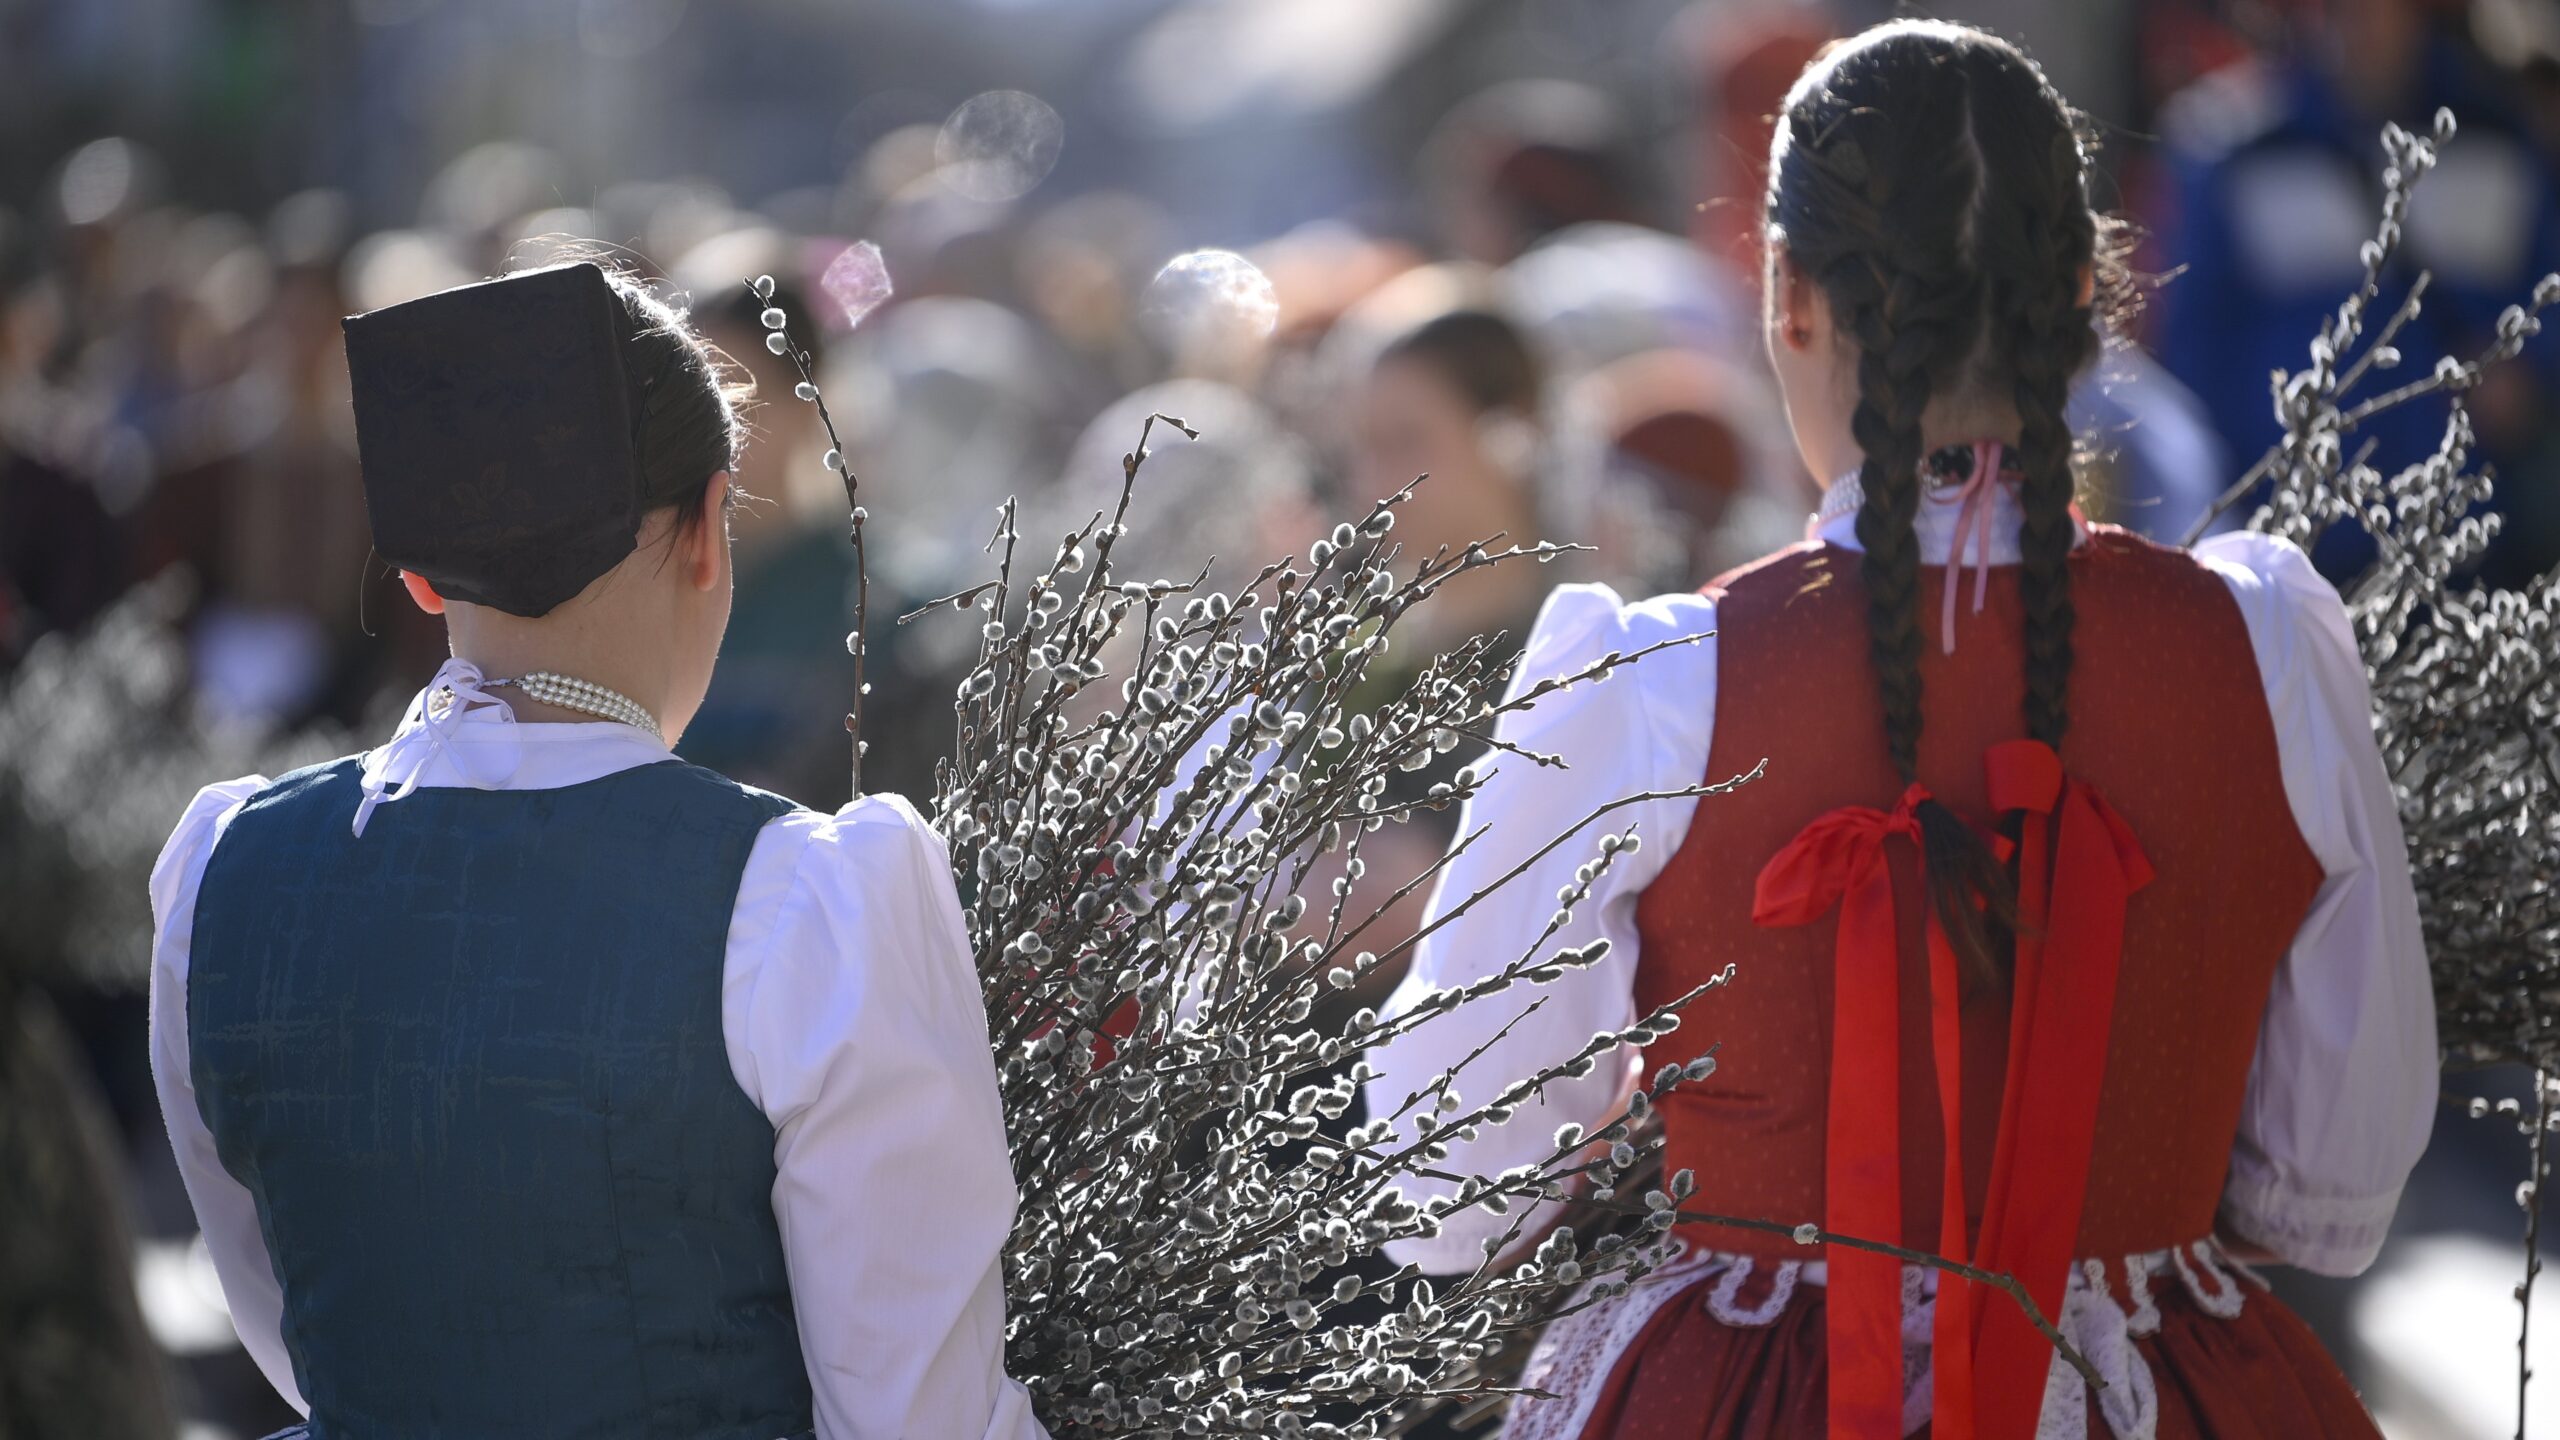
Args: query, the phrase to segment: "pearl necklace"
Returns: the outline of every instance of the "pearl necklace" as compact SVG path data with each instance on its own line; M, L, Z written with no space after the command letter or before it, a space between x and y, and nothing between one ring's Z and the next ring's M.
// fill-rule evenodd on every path
M658 721L646 708L616 691L588 681L548 671L536 671L514 679L491 679L483 682L485 687L514 686L531 698L544 704L591 715L643 729L654 735L662 734Z

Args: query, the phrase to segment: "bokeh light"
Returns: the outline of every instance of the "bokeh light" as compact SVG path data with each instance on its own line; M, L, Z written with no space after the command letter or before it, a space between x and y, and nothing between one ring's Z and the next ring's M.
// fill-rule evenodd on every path
M1038 97L1022 91L1007 90L982 93L961 104L945 122L936 139L935 154L945 184L971 199L996 202L1017 199L1035 187L1054 168L1063 147L1064 123L1056 110Z
M1148 284L1141 301L1141 316L1152 337L1167 350L1179 356L1215 354L1253 346L1270 337L1278 320L1278 300L1270 278L1243 256L1228 250L1208 249L1187 252L1168 261Z
M865 239L848 246L827 265L820 278L819 288L836 307L846 328L854 327L892 296L894 289L880 246Z
M135 188L138 166L133 147L123 139L110 137L89 143L73 153L65 163L59 186L59 198L64 220L74 226L99 223L124 207Z

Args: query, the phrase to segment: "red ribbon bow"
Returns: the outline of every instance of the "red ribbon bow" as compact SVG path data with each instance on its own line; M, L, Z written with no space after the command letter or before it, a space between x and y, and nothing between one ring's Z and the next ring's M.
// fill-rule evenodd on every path
M1927 922L1932 1043L1944 1136L1939 1254L2019 1279L2047 1316L2058 1316L2083 1206L2129 897L2154 875L2130 828L2091 786L2066 777L2052 749L2035 741L1995 745L1984 757L1994 809L2025 812L2019 858L2020 908L2007 1073L1981 1236L1968 1246L1961 1138L1960 1002L1957 959L1935 914ZM1915 809L1930 794L1914 784L1891 811L1846 806L1817 817L1763 868L1755 894L1754 922L1769 926L1809 925L1839 905L1823 1226L1837 1235L1901 1243L1898 935L1885 841L1920 838ZM1980 1305L1973 1284L1941 1272L1933 1334L1933 1434L1941 1440L2012 1440L2033 1435L2053 1351L2015 1305ZM1900 1265L1893 1257L1834 1246L1828 1257L1829 1433L1834 1440L1892 1440L1904 1430Z

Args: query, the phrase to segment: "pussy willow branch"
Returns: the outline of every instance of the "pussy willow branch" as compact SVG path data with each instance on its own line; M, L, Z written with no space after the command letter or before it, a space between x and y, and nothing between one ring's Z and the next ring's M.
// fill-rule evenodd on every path
M2534 1075L2535 1103L2530 1117L2529 1179L2518 1196L2525 1214L2523 1231L2524 1273L2514 1292L2520 1310L2517 1343L2517 1440L2526 1440L2528 1392L2533 1373L2528 1348L2533 1290L2542 1267L2539 1252L2539 1225L2544 1187L2550 1173L2547 1145L2554 1118L2555 1076L2538 1069Z
M1393 620L1449 576L1495 560L1481 550L1431 559L1407 586L1356 590L1374 576L1388 522L1375 512L1363 527L1340 526L1337 536L1367 540L1340 587L1324 579L1323 546L1314 575L1266 566L1248 588L1276 587L1280 599L1260 609L1257 640L1239 630L1257 600L1190 599L1179 617L1163 608L1179 586L1107 587L1104 562L1081 592L1060 593L1046 574L1033 577L1019 631L991 617L1014 614L1011 582L945 597L990 613L982 663L996 667L997 684L964 685L964 712L992 703L991 727L965 721L963 762L946 771L946 794L977 816L952 832L961 857L980 852L982 823L1013 827L1056 808L1075 819L1055 836L1121 837L1048 862L1073 891L1001 882L1011 860L998 859L971 922L989 936L1042 934L1030 953L1070 954L1099 981L1132 942L1164 958L1139 991L1143 1014L1109 1059L1056 1072L1105 1105L1082 1124L1056 1116L1040 1135L1017 1134L1026 1193L1056 1219L1039 1250L1070 1264L1026 1303L1073 1296L1084 1311L1102 1274L1072 1257L1079 1249L1110 1244L1127 1201L1154 1196L1138 1216L1170 1207L1223 1207L1267 1184L1249 1124L1186 1176L1113 1163L1131 1149L1163 1158L1162 1120L1110 1105L1118 1091L1174 1073L1252 1072L1237 1100L1258 1106L1290 1077L1373 1038L1368 1023L1316 1045L1312 1033L1265 1051L1261 1037L1303 1013L1313 976L1372 971L1396 953L1327 966L1360 932L1344 933L1340 888L1324 942L1300 942L1284 955L1254 916L1304 908L1282 897L1304 881L1306 856L1347 839L1355 856L1360 829L1473 794L1476 778L1409 800L1383 804L1383 778L1434 736L1474 730L1497 706L1476 697L1487 673L1481 643L1433 662L1399 701L1338 731L1335 707ZM1290 1214L1376 1215L1385 1170L1336 1150L1338 1172L1289 1205L1240 1214L1206 1255L1252 1253L1299 1225ZM1125 708L1071 728L1056 705L1066 691L1097 678L1099 645L1125 615L1141 627ZM1098 1014L1097 999L1034 1001L1041 969L1000 957L989 969L991 1011L1043 1017L1039 1048L1046 1054L1074 1016ZM1284 1339L1267 1349L1231 1351L1229 1380L1287 1373L1312 1363L1304 1344ZM1366 1372L1310 1378L1313 1394L1361 1394L1369 1389ZM1449 1389L1389 1376L1385 1395L1417 1398ZM1061 561L1089 537L1099 558L1119 524L1069 537ZM1228 961L1270 944L1264 980ZM1179 1262L1158 1288L1184 1294L1198 1272ZM1095 928L1142 888L1128 928ZM1340 751L1322 770L1300 772L1319 741ZM1327 1341L1360 1335L1362 1350L1397 1332L1340 1330ZM1532 958L1509 974L1522 981L1557 972ZM1179 1000L1203 986L1197 1019L1180 1020ZM1058 775L1039 789L1015 789L1013 776ZM1022 678L1072 672L1065 684L1023 686ZM1229 1433L1217 1414L1193 1411L1210 1433ZM1174 769L1195 751L1209 758L1180 779ZM1348 1102L1348 1079L1330 1087L1331 1104ZM1235 1425L1290 1424L1286 1412ZM1008 1059L1005 1070L1030 1082L1036 1073ZM1296 1323L1321 1323L1326 1306L1313 1306ZM1281 696L1306 709L1295 715L1272 708ZM1185 1381L1171 1380L1170 1402L1183 1402ZM1191 670L1203 658L1228 668ZM1099 1150L1082 1140L1115 1136ZM1161 1254L1161 1231L1145 1247ZM1045 1193L1032 1177L1054 1177Z
M2394 341L2419 311L2430 279L2424 272L2378 334L2356 354L2383 268L2399 254L2416 188L2455 129L2441 111L2429 137L2386 127L2383 213L2377 233L2363 246L2364 280L2312 341L2305 369L2275 376L2271 394L2283 437L2215 503L2207 521L2272 482L2249 527L2309 548L2335 527L2350 527L2372 540L2373 560L2340 586L2375 701L2375 736L2394 789L2435 992L2438 1034L2448 1065L2525 1064L2537 1079L2530 1171L2518 1197L2526 1204L2524 1278L2517 1288L2519 1436L2523 1435L2531 1293L2539 1266L2539 1200L2548 1169L2549 1076L2560 1073L2560 1029L2550 1011L2560 992L2560 772L2549 737L2560 724L2560 576L2549 572L2518 590L2488 588L2471 575L2501 524L2489 476L2474 467L2468 395L2543 329L2543 312L2560 303L2560 275L2545 276L2497 317L2494 339L2469 358L2443 358L2429 375L2359 400L2352 392L2371 374L2401 363ZM2432 395L2445 399L2446 423L2434 451L2386 476L2372 466L2373 439L2351 447L2348 439L2371 418Z
M1764 1233L1788 1235L1801 1244L1853 1249L1888 1256L1904 1263L1943 1271L2008 1294L2042 1336L2055 1346L2056 1353L2075 1369L2093 1392L2106 1389L2106 1382L2089 1359L2076 1349L2062 1334L2015 1278L1905 1247L1836 1233L1810 1223L1790 1227L1780 1222L1680 1209L1672 1212L1680 1221L1709 1224Z
M773 303L774 283L769 275L743 282L752 298L765 311L768 350L790 361L798 378L795 395L813 405L827 437L832 470L841 475L850 515L849 537L854 557L855 589L852 624L846 643L854 665L854 694L845 722L850 748L851 797L863 797L862 767L867 745L862 732L862 715L869 686L866 680L868 567L865 546L866 508L859 502L858 481L814 376L809 353L790 336L786 323L772 323L782 312Z

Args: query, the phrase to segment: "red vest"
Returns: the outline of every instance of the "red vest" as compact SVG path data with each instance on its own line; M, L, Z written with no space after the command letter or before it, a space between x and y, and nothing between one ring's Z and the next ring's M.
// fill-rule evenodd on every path
M2253 648L2225 584L2185 554L2097 526L2070 561L2077 616L2064 767L2099 790L2133 829L2158 876L2130 899L2078 1255L2154 1251L2205 1236L2214 1221L2270 983L2323 877L2292 821ZM1841 805L1890 806L1905 787L1885 751L1856 553L1808 543L1715 582L1718 685L1709 779L1768 765L1760 781L1700 802L1686 839L1640 902L1639 1014L1734 965L1734 982L1691 1005L1682 1028L1647 1053L1647 1073L1720 1041L1719 1070L1665 1102L1669 1167L1695 1170L1695 1209L1794 1223L1823 1217L1835 922L1770 929L1752 923L1758 871L1814 817ZM2022 734L2023 644L2016 567L1993 569L1986 609L1961 621L1957 654L1940 654L1933 626L1924 641L1920 781L1962 816L1986 823L1984 751ZM1939 1233L1941 1144L1915 852L1900 840L1889 844L1902 927L1900 1084L1905 1244L1934 1251ZM1970 1223L1981 1221L2008 1057L2008 992L1977 985L1962 1009L1964 1175ZM1785 1237L1701 1226L1696 1244L1782 1259L1818 1258ZM1922 571L1921 614L1936 615L1946 571Z

